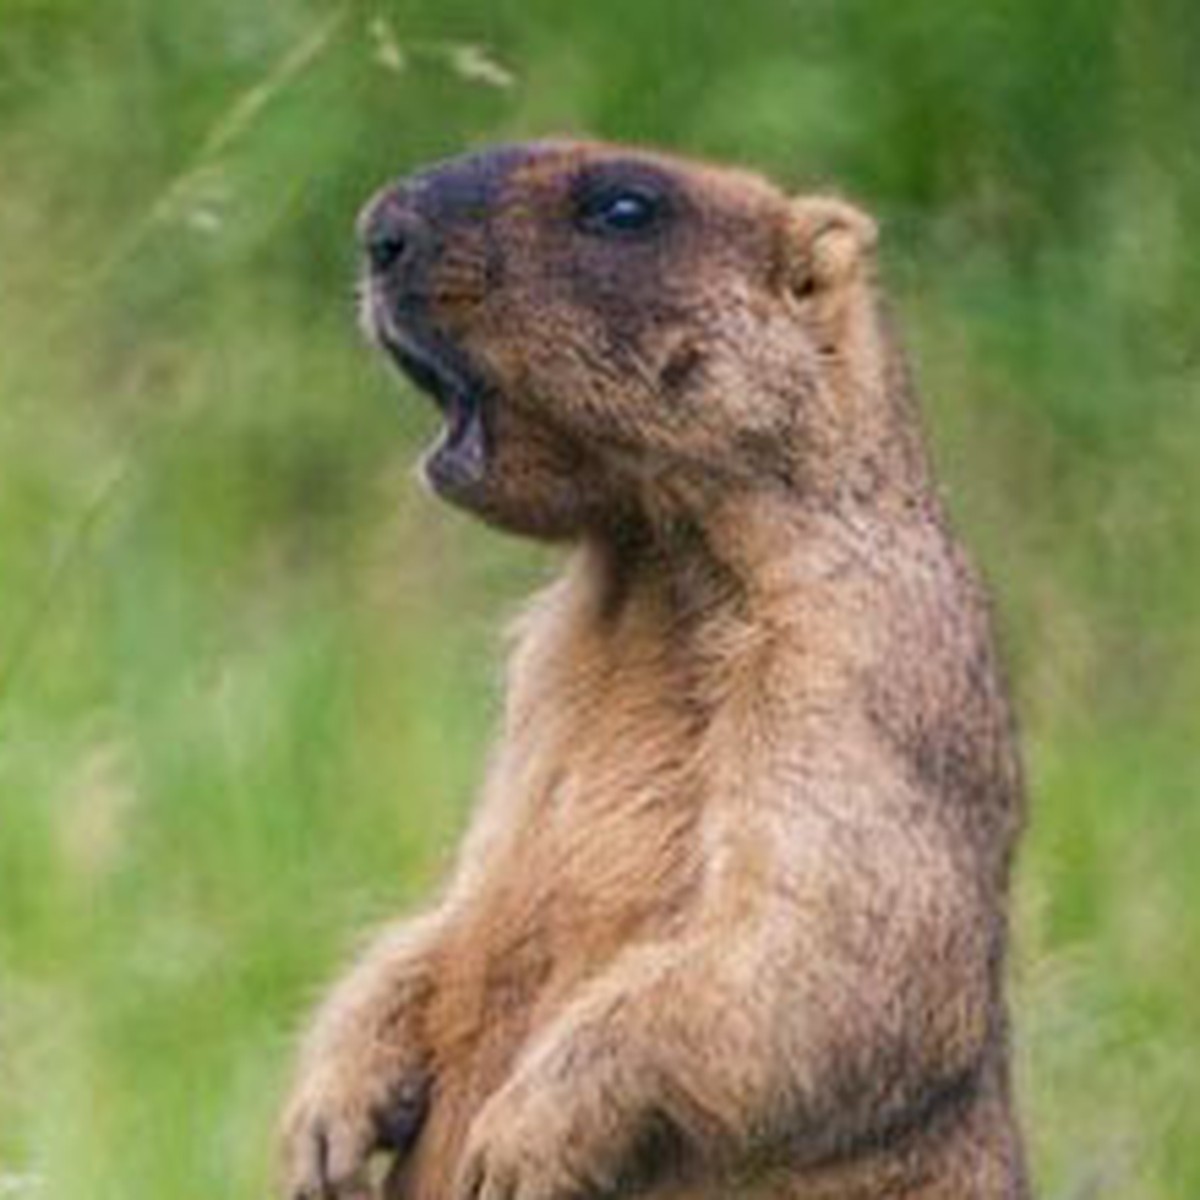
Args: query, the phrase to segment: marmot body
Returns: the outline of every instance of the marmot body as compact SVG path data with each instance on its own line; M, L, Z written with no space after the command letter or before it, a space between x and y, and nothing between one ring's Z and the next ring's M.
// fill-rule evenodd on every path
M876 292L871 221L836 199L786 197L759 177L611 146L545 141L461 158L385 190L364 210L365 324L403 369L441 404L448 427L424 464L429 484L447 499L508 530L575 543L564 576L530 606L516 640L501 738L478 813L445 896L431 912L386 934L323 1006L307 1042L284 1133L290 1194L341 1198L366 1194L370 1156L392 1150L388 1194L408 1200L557 1200L593 1196L1016 1200L1028 1194L1009 1094L1003 975L1009 866L1020 825L1020 776L984 598L945 521L927 465L906 373Z

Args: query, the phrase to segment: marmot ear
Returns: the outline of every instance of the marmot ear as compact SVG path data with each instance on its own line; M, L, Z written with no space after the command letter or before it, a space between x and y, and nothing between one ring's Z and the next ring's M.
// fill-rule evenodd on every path
M878 229L873 219L849 203L834 197L800 196L790 202L786 219L783 258L785 287L799 298L809 298L839 287L853 279L873 257L873 251L878 239Z

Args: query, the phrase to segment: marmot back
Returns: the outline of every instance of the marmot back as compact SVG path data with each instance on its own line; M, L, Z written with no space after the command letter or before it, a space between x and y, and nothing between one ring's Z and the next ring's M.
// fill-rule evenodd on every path
M565 1200L593 1196L1019 1200L1029 1194L1010 1099L1003 981L1009 866L1021 823L1020 782L1009 709L994 655L986 603L938 502L901 353L880 309L871 219L836 198L788 197L757 176L623 148L568 141L506 146L444 164L384 189L363 211L364 327L443 413L445 429L423 466L436 493L500 528L571 545L563 576L531 604L516 636L501 736L475 818L443 898L425 914L389 930L334 990L309 1032L283 1132L291 1197L367 1196L377 1153L391 1156L385 1191L406 1200Z

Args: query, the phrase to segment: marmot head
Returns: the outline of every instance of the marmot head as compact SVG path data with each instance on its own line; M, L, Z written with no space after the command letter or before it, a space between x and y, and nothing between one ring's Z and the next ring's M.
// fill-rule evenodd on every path
M439 403L446 429L423 463L426 477L438 494L500 526L539 536L564 537L626 519L669 514L733 487L803 488L832 469L851 471L843 442L870 440L870 382L859 368L878 353L870 264L874 230L870 220L840 200L789 197L758 176L619 147L555 140L500 147L441 164L383 189L365 208L359 226L365 257L364 324L405 373Z

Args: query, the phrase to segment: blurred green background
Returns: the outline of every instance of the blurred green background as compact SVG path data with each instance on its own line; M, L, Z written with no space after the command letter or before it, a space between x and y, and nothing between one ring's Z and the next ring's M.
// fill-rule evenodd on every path
M1022 716L1035 812L1018 877L1014 985L1022 1100L1042 1194L1055 1200L1200 1196L1200 494L1200 11L1193 0L815 0L706 5L659 0L395 0L328 5L292 0L0 0L0 1197L104 1200L266 1196L271 1132L295 1026L363 928L431 890L461 828L497 702L500 626L556 557L480 529L421 494L410 465L437 422L361 345L353 323L351 222L362 199L390 174L491 139L579 131L748 162L798 187L836 186L882 216L888 279L916 356L941 471L957 518L994 583Z

